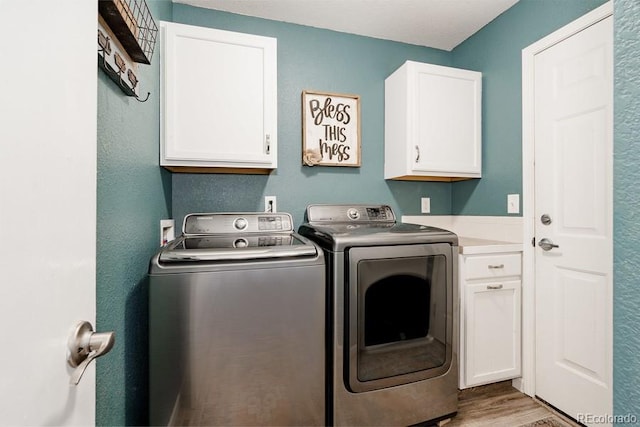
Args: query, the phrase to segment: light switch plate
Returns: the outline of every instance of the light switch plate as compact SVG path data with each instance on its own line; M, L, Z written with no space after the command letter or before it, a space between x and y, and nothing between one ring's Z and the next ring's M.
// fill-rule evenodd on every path
M518 214L520 211L520 195L518 194L509 194L507 197L507 213L512 214Z
M428 197L425 197L421 198L421 213L430 213L430 198Z

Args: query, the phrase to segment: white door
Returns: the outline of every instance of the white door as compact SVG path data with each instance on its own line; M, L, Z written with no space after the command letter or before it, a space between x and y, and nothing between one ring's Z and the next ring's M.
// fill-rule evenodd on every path
M536 55L535 60L535 247L536 363L536 395L585 424L594 422L591 416L612 414L612 164L613 136L612 17L608 17ZM542 238L551 242L545 248L539 247ZM548 221L542 221L542 215L548 215Z
M67 366L66 357L68 335L79 320L95 321L96 145L97 96L96 43L97 2L82 0L0 0L0 159L0 218L2 241L0 252L0 425L91 425L95 423L95 368L91 365L77 387L69 384L71 368Z

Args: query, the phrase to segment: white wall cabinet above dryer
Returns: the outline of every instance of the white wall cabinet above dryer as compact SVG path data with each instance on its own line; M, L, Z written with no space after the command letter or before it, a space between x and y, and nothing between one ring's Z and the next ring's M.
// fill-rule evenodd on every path
M482 74L478 72L416 62L407 61L385 80L385 154L384 171L385 179L436 181L454 181L481 177L481 86Z
M162 49L161 62L161 132L160 165L175 172L203 172L268 173L277 167L277 39L167 22L161 22Z

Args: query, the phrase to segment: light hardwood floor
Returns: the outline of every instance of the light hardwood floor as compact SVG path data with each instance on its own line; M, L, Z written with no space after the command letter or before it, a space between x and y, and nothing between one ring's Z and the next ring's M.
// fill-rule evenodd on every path
M467 389L460 392L459 397L459 412L450 422L443 424L447 427L484 427L488 426L497 427L518 427L522 426L531 427L579 427L580 425L568 419L542 403L521 393L511 386L511 380L495 384Z

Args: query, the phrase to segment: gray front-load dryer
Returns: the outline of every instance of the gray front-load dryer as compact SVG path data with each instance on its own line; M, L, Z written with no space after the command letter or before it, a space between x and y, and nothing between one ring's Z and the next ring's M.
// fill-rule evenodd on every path
M323 248L327 264L328 304L327 326L328 336L327 415L328 423L337 426L406 426L448 418L456 413L458 406L457 388L458 376L456 345L456 265L458 253L457 236L449 231L431 227L397 223L391 207L384 205L311 205L306 212L307 222L300 227L299 233L312 239Z
M325 360L324 356L325 272L323 252L311 241L293 232L291 215L281 213L190 214L184 220L183 235L160 250L151 260L149 293L150 347L150 425L251 426L317 426L325 424Z

